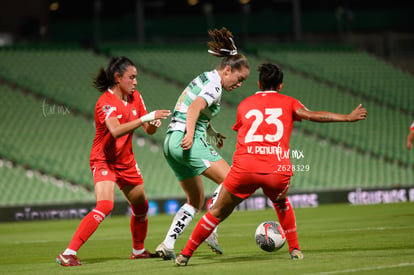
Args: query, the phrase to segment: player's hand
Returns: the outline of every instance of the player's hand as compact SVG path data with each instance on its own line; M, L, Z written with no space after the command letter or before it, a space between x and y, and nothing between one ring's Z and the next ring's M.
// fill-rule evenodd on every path
M182 141L181 146L183 149L184 150L188 150L192 147L193 143L194 136L188 133L187 132L184 136L183 140Z
M155 114L154 118L157 120L158 119L165 119L169 116L171 115L171 111L169 110L157 110L156 109Z
M149 124L154 126L158 128L159 127L162 125L161 120L157 119L155 120L154 120L150 122L149 123Z
M352 122L360 120L365 120L367 116L367 110L361 106L363 105L361 104L359 104L348 116L348 121Z
M140 116L140 120L142 121L142 123L150 122L159 119L165 119L172 113L168 110L157 110L146 114L141 117Z
M215 140L215 145L216 143L217 148L221 149L223 147L224 143L224 139L225 139L227 138L220 133L217 133L217 140Z

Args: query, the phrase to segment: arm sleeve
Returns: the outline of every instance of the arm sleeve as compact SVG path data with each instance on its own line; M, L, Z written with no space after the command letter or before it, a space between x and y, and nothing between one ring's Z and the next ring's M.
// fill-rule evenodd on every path
M293 115L293 119L297 121L301 121L302 119L296 115L296 111L300 108L305 108L305 107L299 100L293 99L292 106Z
M216 102L220 101L221 97L221 87L217 87L214 85L215 84L211 82L202 88L202 89L198 95L198 96L204 98L207 103L208 107L209 107L215 102Z
M95 111L95 116L98 118L99 122L103 124L108 118L113 117L117 117L117 108L109 103L108 102L104 102L98 101Z

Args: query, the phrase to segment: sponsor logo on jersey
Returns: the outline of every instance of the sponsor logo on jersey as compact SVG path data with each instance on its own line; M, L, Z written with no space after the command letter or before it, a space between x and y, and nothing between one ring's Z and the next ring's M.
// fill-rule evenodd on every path
M199 78L203 85L207 84L209 81L208 77L207 77L206 73L204 73L200 75Z
M213 94L209 92L206 92L205 95L210 97L214 99L215 98Z
M103 112L106 114L110 112L112 107L110 105L106 105L104 106L103 107Z
M137 116L137 112L135 108L132 109L132 114L135 116Z

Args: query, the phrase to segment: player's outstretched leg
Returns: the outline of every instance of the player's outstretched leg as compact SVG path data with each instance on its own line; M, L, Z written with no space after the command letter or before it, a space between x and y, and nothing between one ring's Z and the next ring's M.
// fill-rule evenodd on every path
M279 221L281 225L285 232L286 237L289 247L289 251L291 258L295 260L302 259L304 257L301 251L299 246L296 227L296 223L294 211L288 199L287 198L279 200L273 204L274 207L278 216Z
M77 256L77 252L80 248L89 238L96 230L100 224L111 212L113 208L114 204L112 201L106 200L97 201L96 207L83 218L76 231L67 249L56 258L56 263L57 263L63 266L77 266L82 265Z
M208 211L199 221L194 229L192 234L186 244L180 255L175 259L175 265L180 266L187 266L189 259L193 256L194 252L199 246L212 232L218 225L220 222L213 216Z

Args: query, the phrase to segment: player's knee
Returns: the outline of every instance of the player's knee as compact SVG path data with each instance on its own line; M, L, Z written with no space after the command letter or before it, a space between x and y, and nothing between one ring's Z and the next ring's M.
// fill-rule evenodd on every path
M273 203L274 207L279 209L282 210L286 209L286 207L287 207L289 203L288 198L282 198L275 200Z
M149 208L149 204L147 199L144 203L133 205L131 205L132 215L138 218L140 218L144 221L147 217L147 213Z
M187 196L187 204L191 205L191 206L199 211L201 211L204 205L204 194L200 194L199 196L193 196L195 195L189 196Z
M102 201L98 201L94 210L92 211L94 212L100 216L101 218L99 222L102 222L112 211L114 206L114 202L107 200L100 200Z

